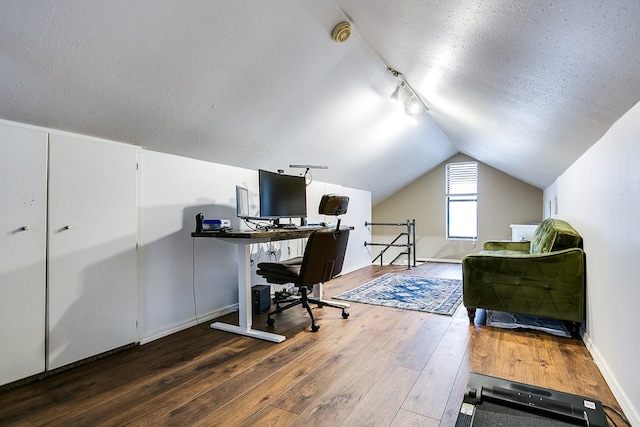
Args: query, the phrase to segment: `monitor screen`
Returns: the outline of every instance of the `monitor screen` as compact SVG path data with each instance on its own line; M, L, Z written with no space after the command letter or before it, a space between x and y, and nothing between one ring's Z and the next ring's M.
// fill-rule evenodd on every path
M259 170L259 189L260 217L265 219L290 218L303 218L307 216L306 199L306 184L304 176L295 176L276 173L263 170Z
M249 218L249 194L247 189L241 186L236 185L236 201L237 217L242 218Z

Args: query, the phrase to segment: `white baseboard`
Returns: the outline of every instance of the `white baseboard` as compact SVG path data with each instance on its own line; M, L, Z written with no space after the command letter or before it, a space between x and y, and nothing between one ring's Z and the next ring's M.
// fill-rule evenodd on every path
M368 264L364 264L352 266L348 268L343 269L341 273L341 275L344 275L360 269L362 268L369 267L371 264L366 263Z
M234 304L229 306L221 308L199 316L198 319L191 319L180 323L167 328L160 329L145 333L142 334L139 341L140 345L143 345L156 340L170 335L198 324L206 323L213 319L220 317L229 313L238 311L238 304ZM343 275L367 266L371 264L363 264L354 266L348 269L343 270Z
M424 263L428 262L441 263L450 263L461 264L462 260L455 259L437 258L416 258L416 264ZM391 266L389 265L398 266L406 266L408 263L406 259L404 260L399 260L393 264L387 263L383 263L383 266ZM377 262L371 265L381 265Z
M232 312L238 311L238 304L233 304L233 305L221 308L199 316L197 320L193 319L180 323L168 328L153 331L142 336L140 340L140 345L142 345L167 336L196 325L206 323L214 319Z
M448 263L452 263L461 264L462 260L455 259L431 258L417 258L416 261L419 262L433 262Z
M604 378L622 409L631 426L640 426L640 408L634 406L622 388L618 383L607 363L602 357L600 353L587 333L585 332L582 337L586 347L588 349Z

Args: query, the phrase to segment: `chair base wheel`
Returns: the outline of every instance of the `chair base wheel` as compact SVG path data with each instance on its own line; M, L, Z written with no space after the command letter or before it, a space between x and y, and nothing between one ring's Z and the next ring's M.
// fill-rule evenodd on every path
M269 318L267 319L267 323L269 326L273 326L275 323L275 319L271 318Z
M312 332L317 332L319 330L320 326L320 325L315 323L311 325L311 328Z
M343 319L347 319L349 316L349 312L345 310L343 310L342 315Z

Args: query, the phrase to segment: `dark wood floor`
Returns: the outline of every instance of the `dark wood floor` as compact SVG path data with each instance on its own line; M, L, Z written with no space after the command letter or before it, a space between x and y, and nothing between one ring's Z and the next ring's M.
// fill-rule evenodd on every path
M288 425L337 426L454 426L470 371L597 398L605 404L619 409L616 401L581 340L556 337L541 333L505 331L483 326L470 326L463 306L452 316L447 316L352 303L349 319L342 319L340 310L328 308L314 309L321 327L317 333L312 333L304 310L293 309L279 315L274 330L287 336L287 340L278 344L238 336L201 325L11 390L0 392L0 425L34 426L53 425L73 426L130 425L282 426ZM430 264L411 269L373 266L337 278L325 287L326 296L335 295L389 271L460 279L460 264ZM267 329L264 316L255 316L254 326ZM223 321L234 321L234 314L223 317Z

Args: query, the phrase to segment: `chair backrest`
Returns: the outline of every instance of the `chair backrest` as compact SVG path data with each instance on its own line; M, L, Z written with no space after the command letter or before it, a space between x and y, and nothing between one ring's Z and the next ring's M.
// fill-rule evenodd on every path
M318 213L324 215L329 215L338 216L347 213L349 201L349 197L348 196L329 194L323 195L319 204Z
M339 229L324 229L315 231L309 237L305 249L299 275L299 286L308 286L326 282L340 273L342 269L346 252L350 229L346 226Z
M322 196L319 206L318 211L319 214L336 216L338 219L336 226L336 229L340 230L341 220L339 217L341 215L347 213L349 202L349 197L347 196L330 194L326 194Z

